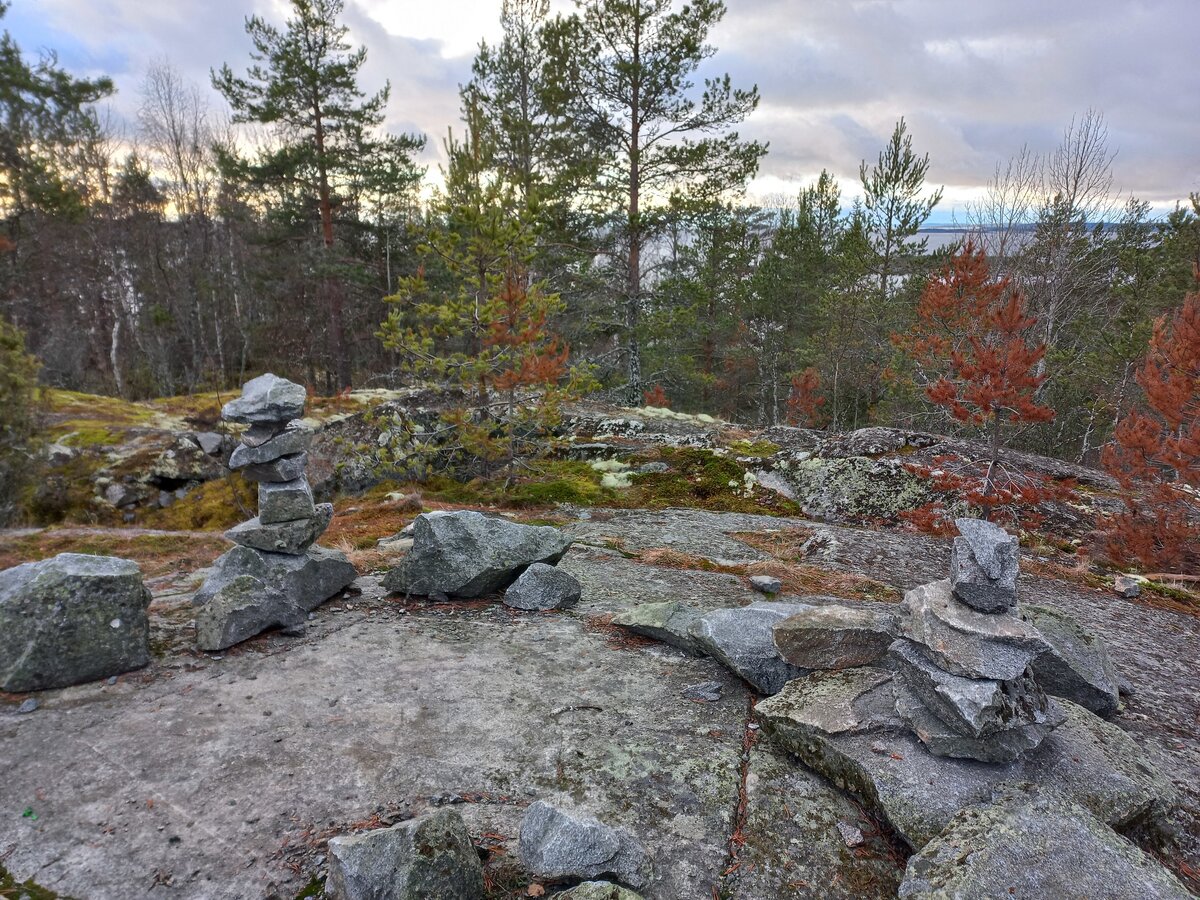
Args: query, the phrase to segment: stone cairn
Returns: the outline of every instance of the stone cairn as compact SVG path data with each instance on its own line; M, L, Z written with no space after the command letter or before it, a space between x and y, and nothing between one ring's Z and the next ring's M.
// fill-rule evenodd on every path
M201 608L197 615L197 645L206 650L222 649L274 626L293 631L301 629L309 611L340 591L356 577L355 570L343 553L313 546L333 518L332 504L315 504L311 487L304 473L314 430L301 422L307 397L304 387L268 373L247 383L240 397L226 404L221 413L225 420L248 425L230 459L230 467L258 485L258 516L227 531L226 536L238 546L217 560L210 575L193 600Z
M1016 586L1019 563L1017 539L989 522L965 518L955 521L960 534L953 543L950 579L928 584L908 593L903 604L909 614L900 638L891 644L888 655L897 674L896 712L932 754L991 762L1009 762L1035 747L1065 719L1063 713L1036 682L1029 667L1047 647L1040 631L1018 616Z

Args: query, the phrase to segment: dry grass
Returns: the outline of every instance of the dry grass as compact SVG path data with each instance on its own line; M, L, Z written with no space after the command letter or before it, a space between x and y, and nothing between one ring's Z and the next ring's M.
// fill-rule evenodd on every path
M119 557L137 562L146 577L150 578L207 567L230 546L220 534L201 534L193 532L170 534L107 533L100 529L48 529L37 533L8 538L0 538L0 570L26 562L41 560L66 552Z
M637 634L620 626L612 625L612 614L588 617L585 622L585 629L590 633L602 636L610 649L636 651L659 643L653 639Z

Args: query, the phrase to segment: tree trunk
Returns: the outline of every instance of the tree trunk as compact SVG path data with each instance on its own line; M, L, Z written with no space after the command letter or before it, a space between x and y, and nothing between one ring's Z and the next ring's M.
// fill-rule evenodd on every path
M336 385L339 390L349 389L352 385L352 375L350 361L347 354L344 318L344 296L340 280L329 271L334 261L334 235L332 219L331 196L326 159L323 121L318 111L316 116L315 137L317 155L319 206L322 230L325 271L322 282L328 308L330 349L334 369L336 373Z

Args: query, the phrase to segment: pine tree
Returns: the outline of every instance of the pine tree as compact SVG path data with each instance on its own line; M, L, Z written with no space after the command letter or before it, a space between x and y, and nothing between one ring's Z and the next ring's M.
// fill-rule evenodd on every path
M288 185L300 184L317 205L324 258L322 281L327 309L331 362L339 389L351 387L353 366L345 325L345 287L339 275L335 246L334 210L339 201L338 190L368 163L376 167L383 156L395 159L411 184L420 174L409 161L410 154L423 146L423 139L411 136L376 137L390 91L388 85L367 97L358 86L358 74L366 58L365 46L353 51L346 41L347 27L339 22L344 0L291 0L292 15L282 32L258 16L247 17L245 28L253 43L252 64L244 77L236 76L228 64L212 74L213 85L231 104L234 122L274 125L281 143L277 149L264 152L257 162L239 167L254 179ZM227 172L240 168L226 157Z
M698 99L694 95L693 74L716 50L704 41L726 11L721 0L696 0L673 11L672 0L580 0L578 13L551 21L546 30L549 107L568 136L567 144L594 169L594 199L605 213L620 207L611 229L620 242L624 346L629 402L637 402L642 395L642 357L639 333L643 296L643 249L661 225L667 201L707 205L743 188L756 169L766 146L742 139L731 129L751 114L759 102L757 88L735 90L728 75L707 79Z
M1126 488L1125 510L1113 518L1107 533L1108 551L1120 561L1136 560L1144 567L1197 573L1200 562L1200 293L1190 293L1177 313L1157 319L1147 355L1135 378L1144 393L1145 409L1129 411L1116 428L1113 443L1104 448L1103 464Z
M33 477L34 439L37 428L35 402L35 393L39 366L35 358L26 352L24 338L20 331L0 317L0 524L8 524L18 518L24 508L23 493Z
M935 467L916 467L942 490L957 493L972 505L982 507L986 518L998 509L1014 520L1020 517L1019 507L1033 507L1070 489L1070 485L1055 486L1009 467L1001 457L1012 425L1047 423L1054 419L1054 410L1035 401L1037 389L1047 376L1036 373L1046 347L1030 340L1037 321L1026 314L1023 294L1012 289L1007 278L993 281L985 253L970 241L925 285L916 312L916 322L909 332L892 335L893 342L913 365L911 376L928 400L956 422L985 434L989 446L985 461L940 459ZM913 521L937 528L947 525L949 517L940 504L919 510Z

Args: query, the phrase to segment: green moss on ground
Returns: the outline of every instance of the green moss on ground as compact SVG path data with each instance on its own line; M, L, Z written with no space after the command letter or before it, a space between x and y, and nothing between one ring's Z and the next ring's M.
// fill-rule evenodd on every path
M746 481L747 470L734 459L707 450L686 448L664 448L660 458L672 468L669 472L639 474L634 476L632 488L620 493L615 505L625 508L663 508L672 506L689 507L720 511L783 516L801 516L802 512L797 504L773 492Z
M71 900L69 898L37 885L32 879L27 881L18 883L3 865L0 865L0 898L15 898L27 896L32 900Z
M139 524L145 527L176 531L199 530L222 531L250 518L257 514L257 484L248 481L237 472L226 477L203 483L189 491L186 496L163 509L155 509L139 515Z

